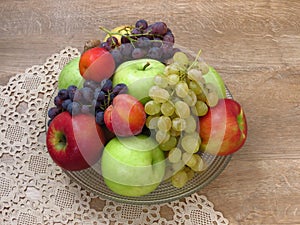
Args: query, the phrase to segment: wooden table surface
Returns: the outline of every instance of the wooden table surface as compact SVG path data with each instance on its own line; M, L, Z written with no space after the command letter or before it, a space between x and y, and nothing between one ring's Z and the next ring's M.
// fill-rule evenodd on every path
M216 210L221 211L231 224L287 224L291 225L300 224L300 1L294 0L281 1L277 0L245 1L231 0L206 1L202 0L166 1L154 0L142 3L127 0L117 1L82 0L64 1L14 0L10 1L1 0L0 5L0 85L6 85L9 78L31 66L43 64L48 57L67 46L71 46L82 50L86 40L97 38L103 38L104 34L98 29L99 25L109 28L122 24L131 24L141 17L151 22L165 21L175 34L177 44L187 47L196 52L200 49L205 60L219 71L235 99L241 103L247 115L249 130L248 138L243 148L233 156L232 161L221 175L199 193L207 196L214 204Z

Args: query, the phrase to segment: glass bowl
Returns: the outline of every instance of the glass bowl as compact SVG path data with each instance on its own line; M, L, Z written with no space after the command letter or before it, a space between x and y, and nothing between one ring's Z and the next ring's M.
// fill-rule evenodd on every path
M215 156L201 152L201 156L208 166L202 173L195 173L194 177L182 188L176 188L170 183L172 182L164 181L152 192L146 195L139 197L130 197L119 195L111 191L106 185L102 177L97 168L100 168L99 162L87 169L79 171L71 171L63 170L70 178L84 188L102 198L128 204L139 204L146 205L164 203L180 199L190 195L198 191L206 186L216 178L225 168L231 160L231 155L225 156ZM48 108L54 106L54 98L57 94L57 90L55 90L49 103ZM229 90L226 87L226 92L227 98L233 98ZM48 121L47 110L45 116L46 132L48 128L47 121ZM184 52L194 56L192 52L182 48Z

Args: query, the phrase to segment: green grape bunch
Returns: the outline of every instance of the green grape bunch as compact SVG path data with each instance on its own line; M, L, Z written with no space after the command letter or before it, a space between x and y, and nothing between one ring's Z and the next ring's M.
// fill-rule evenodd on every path
M150 100L145 105L145 111L147 115L146 126L155 134L154 136L160 147L166 154L167 169L166 174L166 179L170 181L174 187L180 188L184 186L195 174L205 170L206 166L205 162L199 154L199 150L201 143L201 139L199 135L198 117L206 115L209 108L217 105L219 98L215 87L209 83L206 83L203 77L208 71L208 66L205 62L199 61L200 51L194 61L190 60L184 52L176 52L173 57L171 63L166 66L163 74L159 74L154 77L154 86L150 87L149 94Z

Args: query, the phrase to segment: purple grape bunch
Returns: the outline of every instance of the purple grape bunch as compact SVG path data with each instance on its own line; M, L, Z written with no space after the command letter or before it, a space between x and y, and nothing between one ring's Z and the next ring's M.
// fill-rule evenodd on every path
M96 122L97 124L102 125L104 124L104 112L107 107L111 104L114 98L119 94L124 94L128 92L127 84L120 83L113 87L112 80L108 79L102 82L97 82L90 80L85 81L82 88L78 89L75 85L71 85L66 89L60 89L54 99L54 106L48 110L48 118L49 116L48 126L54 118L61 113L65 111L69 112L73 116L80 114L91 114L95 116Z
M129 34L123 34L121 38L121 43L119 43L117 38L113 36L109 37L106 41L101 43L100 46L108 50L113 56L117 65L121 64L123 62L130 60L145 58L150 58L158 60L165 63L168 59L172 58L175 52L179 51L179 49L174 47L175 40L172 31L167 27L166 23L162 22L156 22L149 25L147 21L143 19L139 19L136 23L134 27Z

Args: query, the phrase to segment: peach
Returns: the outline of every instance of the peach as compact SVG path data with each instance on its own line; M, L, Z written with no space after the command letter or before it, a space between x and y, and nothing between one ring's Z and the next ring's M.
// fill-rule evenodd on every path
M104 121L107 128L117 136L125 137L139 134L142 130L146 120L146 115L143 104L139 100L132 96L127 94L119 94L113 99L113 103L105 110L104 117Z
M110 52L103 48L99 47L95 47L93 48L88 50L81 55L79 63L79 67L80 73L83 77L84 79L89 80L93 80L97 82L101 82L102 80L110 78L113 74L115 69L115 62L113 57L110 53Z

